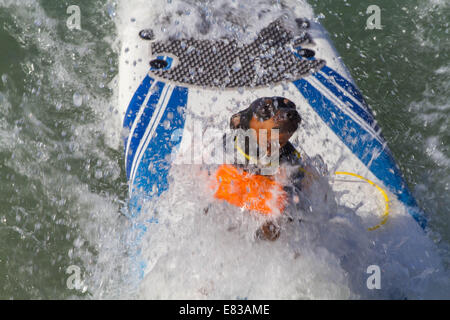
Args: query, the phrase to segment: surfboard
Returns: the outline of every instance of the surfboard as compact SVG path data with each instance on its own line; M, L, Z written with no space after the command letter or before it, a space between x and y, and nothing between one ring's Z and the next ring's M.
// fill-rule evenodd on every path
M397 234L420 233L426 226L426 217L409 190L376 121L374 115L323 27L310 16L303 16L301 8L295 12L296 18L280 16L262 26L251 40L242 42L232 38L158 37L162 33L149 27L150 14L138 11L123 12L121 30L122 47L120 56L119 105L123 115L124 159L129 186L130 204L129 217L135 222L133 229L136 233L133 242L137 246L154 218L141 218L142 204L162 196L170 187L170 172L174 161L179 160L201 163L201 146L192 144L192 135L198 122L208 122L207 126L226 131L231 115L241 110L258 97L271 96L282 96L294 101L305 123L290 141L310 156L319 155L331 171L334 188L338 191L347 191L341 200L343 204L354 207L365 206L362 214L372 232L380 232L402 228ZM141 277L145 275L146 261L139 261ZM401 218L402 223L395 223L396 218Z

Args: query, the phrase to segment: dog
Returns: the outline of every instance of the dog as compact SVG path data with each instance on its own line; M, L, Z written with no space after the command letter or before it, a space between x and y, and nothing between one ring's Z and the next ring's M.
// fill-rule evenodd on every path
M294 147L289 140L298 128L302 120L293 102L285 98L279 97L265 97L258 99L251 103L248 108L237 113L232 116L230 122L230 128L233 130L239 129L246 130L253 129L256 135L256 140L259 146L260 129L267 130L267 140L272 141L272 130L277 129L279 133L280 159L280 163L291 162L297 158L297 153ZM267 153L271 154L271 143L267 143Z
M291 198L294 194L302 189L302 182L305 177L304 165L300 154L289 141L289 140L296 131L301 123L302 119L296 108L295 104L287 98L275 96L276 97L263 97L252 102L248 108L233 115L230 120L230 126L231 130L236 130L240 129L245 131L253 129L256 136L256 141L258 146L257 153L258 157L264 150L259 150L260 144L259 137L260 130L265 129L267 133L267 142L273 141L272 134L272 130L278 129L279 148L279 164L281 168L287 166L294 169L289 172L286 183L283 188ZM280 232L280 228L278 223L273 221L268 221L258 230L256 235L260 239L273 241L279 238ZM249 165L248 160L247 163L239 166L244 170L256 174L260 174L260 168ZM272 151L272 143L267 143L267 148L266 153L270 155ZM244 148L244 152L248 154L249 146L247 142Z

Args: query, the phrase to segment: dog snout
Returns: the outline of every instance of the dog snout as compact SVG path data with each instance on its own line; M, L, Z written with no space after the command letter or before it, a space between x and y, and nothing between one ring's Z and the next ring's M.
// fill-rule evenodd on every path
M301 118L299 114L296 110L288 110L284 111L284 109L279 115L279 119L285 121L286 121L292 124L297 124L297 125L301 122Z
M289 121L300 122L301 120L301 119L297 111L293 110L291 110L287 112L287 118Z

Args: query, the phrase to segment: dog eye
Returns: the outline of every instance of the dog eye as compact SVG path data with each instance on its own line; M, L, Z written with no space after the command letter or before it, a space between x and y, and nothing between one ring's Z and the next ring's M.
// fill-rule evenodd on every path
M265 105L263 111L266 114L272 114L274 110L273 111L273 107L270 103L269 105Z
M264 105L258 110L257 114L260 119L260 120L265 121L270 119L274 114L274 110L272 105Z

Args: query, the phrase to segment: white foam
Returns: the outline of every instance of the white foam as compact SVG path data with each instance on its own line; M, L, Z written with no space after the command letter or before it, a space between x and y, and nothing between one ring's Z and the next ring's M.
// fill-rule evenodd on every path
M142 258L148 262L145 279L140 286L140 298L153 299L290 299L411 298L437 297L444 292L445 284L432 247L426 237L417 236L417 225L411 218L396 217L394 223L409 231L402 234L391 234L389 225L377 233L367 231L365 224L354 210L339 206L334 200L334 194L328 191L328 200L324 202L324 185L314 185L309 197L313 211L293 213L295 218L301 217L303 222L282 223L281 237L275 242L262 241L255 238L255 232L264 219L213 198L213 189L209 188L212 177L200 166L174 166L171 171L171 187L157 202L147 204L143 219L153 218L159 222L150 224L142 245L143 253ZM366 288L367 267L373 264L379 265L382 271L382 285L384 290L372 291ZM424 259L423 252L429 252L429 260ZM409 237L407 233L414 234L414 238Z
M300 17L313 18L312 8L303 1L290 1L274 2L265 0L249 1L235 1L221 0L213 1L195 0L175 1L160 0L152 1L150 6L148 1L141 0L133 2L121 1L119 7L119 28L125 35L129 30L130 21L141 29L152 29L157 40L162 40L170 38L185 38L194 37L200 39L216 39L224 37L233 38L245 42L253 40L259 30L281 16L286 15L292 17L293 13Z

